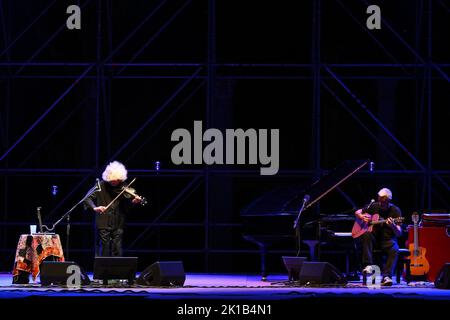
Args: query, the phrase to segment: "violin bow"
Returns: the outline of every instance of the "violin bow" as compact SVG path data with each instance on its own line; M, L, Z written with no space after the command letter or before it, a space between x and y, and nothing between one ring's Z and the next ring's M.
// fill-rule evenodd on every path
M135 178L125 187L124 187L122 191L107 205L105 211L106 212L112 204L113 203L125 192L127 188L129 188L132 183L137 179Z

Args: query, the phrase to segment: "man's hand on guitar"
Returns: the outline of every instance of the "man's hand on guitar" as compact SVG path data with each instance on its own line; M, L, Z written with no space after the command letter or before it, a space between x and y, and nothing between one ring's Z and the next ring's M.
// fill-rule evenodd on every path
M391 227L397 236L400 236L402 232L401 226L397 223L401 223L401 221L403 221L401 217L397 218L388 217L386 220L386 224Z
M372 217L371 216L370 214L366 213L362 214L361 212L357 217L361 220L366 223L370 222Z

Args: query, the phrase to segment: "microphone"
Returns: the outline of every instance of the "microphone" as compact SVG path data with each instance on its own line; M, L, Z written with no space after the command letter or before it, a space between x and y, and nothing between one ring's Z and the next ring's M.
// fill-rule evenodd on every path
M375 201L374 199L371 199L370 203L365 207L365 210L368 210Z
M40 211L41 209L41 207L37 207L37 215L39 226L39 232L42 233L43 233L42 224L42 220Z
M101 187L99 179L97 177L96 182L98 191L101 191L102 190Z
M305 203L309 202L310 198L311 197L307 194L306 194L303 199L304 204L307 204Z
M307 203L310 199L310 197L307 193L303 198L303 203L301 208L295 221L294 222L294 229L296 229L299 224L299 222L300 216L303 211L304 210Z

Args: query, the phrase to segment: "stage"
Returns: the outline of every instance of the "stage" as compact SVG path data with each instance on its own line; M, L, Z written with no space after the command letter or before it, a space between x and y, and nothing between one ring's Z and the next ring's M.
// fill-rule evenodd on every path
M70 319L110 320L120 315L121 320L173 319L269 319L298 320L327 319L365 320L371 315L384 319L426 316L428 320L450 312L450 296L450 286L450 157L447 134L440 133L448 126L450 111L442 102L450 101L450 47L448 43L450 0L345 1L341 0L274 1L198 0L163 1L61 0L0 0L0 308L2 317ZM345 275L355 274L374 264L395 277L393 286L364 285L361 279L337 285ZM27 284L27 277L41 275L43 284L83 280L87 270L91 283L82 287L42 286L39 278ZM142 273L140 284L180 283L179 287L144 286L115 280L108 285L92 279L132 279ZM303 281L288 282L288 273ZM437 283L417 281L417 275ZM305 285L316 280L321 286Z
M11 285L11 274L0 274L0 304L7 306L31 305L35 306L48 305L80 306L84 310L99 311L112 305L137 310L147 305L153 312L157 309L169 317L177 318L181 314L197 312L197 316L206 317L206 308L210 308L208 318L235 315L263 315L275 318L283 313L299 310L323 314L338 312L342 315L350 311L338 308L368 309L381 303L385 306L402 313L415 312L408 306L423 307L440 307L450 305L450 290L436 289L431 282L416 282L395 284L391 287L373 287L363 286L361 281L350 282L343 286L314 287L300 286L287 282L287 275L270 276L267 281L261 281L259 276L255 275L191 274L187 274L184 286L167 288L157 287L129 286L124 282L106 287L97 282L80 288L42 287L38 282L25 285ZM81 312L81 309L74 308L74 312Z

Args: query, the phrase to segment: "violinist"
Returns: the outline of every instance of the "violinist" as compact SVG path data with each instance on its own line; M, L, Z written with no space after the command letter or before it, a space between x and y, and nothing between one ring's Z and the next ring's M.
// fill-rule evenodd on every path
M99 182L99 189L86 199L84 203L86 208L90 208L95 212L97 229L100 247L96 251L97 255L104 256L122 256L122 241L125 222L125 218L129 210L131 203L136 204L143 203L144 199L136 194L132 188L126 188L127 171L124 165L117 160L108 164L102 175L103 181Z

